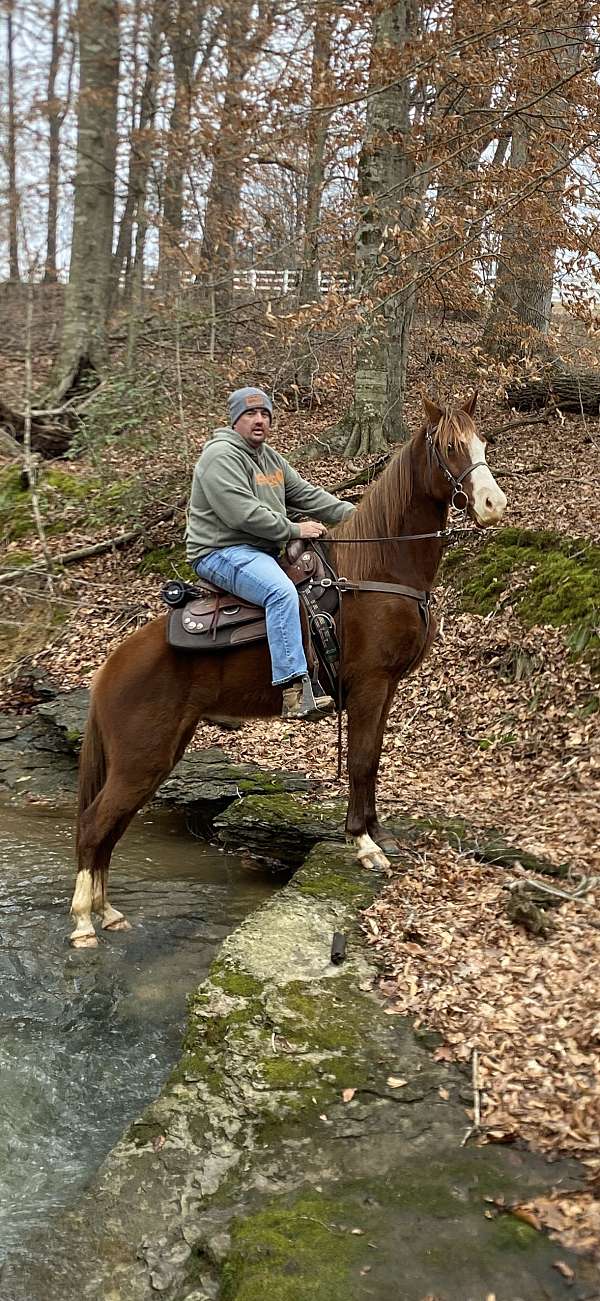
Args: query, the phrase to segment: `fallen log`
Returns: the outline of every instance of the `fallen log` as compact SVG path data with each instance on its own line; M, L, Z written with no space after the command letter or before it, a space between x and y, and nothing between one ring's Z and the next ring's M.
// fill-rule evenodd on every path
M523 377L512 382L506 387L506 398L508 405L517 410L538 410L542 408L551 407L584 415L598 415L600 411L600 370L565 370L553 370L539 377Z
M187 496L180 496L174 505L153 518L150 522L95 544L91 544L52 556L52 561L57 568L63 568L106 553L121 550L148 533L151 528L172 518L187 500ZM27 575L47 573L39 563L7 571L0 571L0 586Z

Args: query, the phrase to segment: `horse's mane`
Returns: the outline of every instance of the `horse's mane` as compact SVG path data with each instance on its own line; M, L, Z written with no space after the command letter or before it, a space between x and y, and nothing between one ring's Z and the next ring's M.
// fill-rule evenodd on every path
M394 544L368 542L343 548L344 539L358 540L376 537L392 537L402 533L405 518L415 490L415 478L418 473L416 453L422 444L427 427L423 426L394 454L385 470L367 489L355 513L332 532L336 543L342 544L338 551L344 576L358 580L368 578L374 571L389 569L393 560ZM470 438L474 431L474 423L470 416L461 409L444 411L432 439L443 457L447 458L449 445L453 443L461 451L467 451Z

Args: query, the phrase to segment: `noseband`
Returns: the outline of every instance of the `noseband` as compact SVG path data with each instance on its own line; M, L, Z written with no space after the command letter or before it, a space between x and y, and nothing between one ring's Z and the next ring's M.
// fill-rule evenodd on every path
M430 476L432 475L434 458L439 468L453 489L451 501L451 506L459 512L465 513L469 504L468 496L462 485L467 476L476 468L487 465L486 461L475 462L469 466L458 476L454 476L440 452L433 438L433 430L428 429L425 434L426 438Z

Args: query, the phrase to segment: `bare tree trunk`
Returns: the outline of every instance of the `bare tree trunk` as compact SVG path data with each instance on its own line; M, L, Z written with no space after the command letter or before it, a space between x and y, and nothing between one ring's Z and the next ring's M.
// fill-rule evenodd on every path
M319 111L328 96L328 71L331 57L333 33L336 19L327 0L322 4L317 0L315 7L310 99L310 112L308 135L308 164L304 221L303 257L299 291L299 306L316 301L320 298L319 229L324 182L325 152L331 112ZM301 389L309 391L312 398L318 367L317 353L312 331L309 327L301 348L296 377Z
M56 97L56 81L62 51L59 34L61 0L54 0L50 17L51 41L51 52L47 88L49 137L48 189L47 235L47 248L44 273L44 282L52 283L57 281L56 259L58 200L60 128L62 117Z
M203 239L201 253L211 294L213 315L216 319L216 336L221 347L227 350L231 345L233 337L233 279L235 248L248 143L243 124L243 81L249 66L243 34L250 19L250 5L244 0L243 12L230 10L227 16L227 68L225 90L218 135L213 148L213 166L207 195Z
M228 350L232 345L234 330L233 312L234 304L234 266L236 242L240 219L241 197L250 142L250 130L243 93L245 81L273 25L273 13L270 7L259 5L256 19L252 21L253 6L250 0L238 0L237 5L226 12L226 51L227 67L224 97L218 133L213 152L213 167L207 196L201 257L205 268L200 278L208 287L215 319L217 340L223 349Z
M119 18L116 0L79 0L78 25L80 56L80 80L73 232L69 282L67 289L60 354L51 381L52 402L55 406L64 396L103 368L106 360L106 335L109 305L114 209L118 75L119 71Z
M558 83L580 66L589 20L588 5L582 5L574 23L566 26L562 9L550 29L542 31L537 39L536 59L529 61L529 76L521 91L529 100L533 89L538 91L540 100L533 113L524 112L513 117L510 169L514 174L514 190L525 185L527 178L540 174L540 182L524 200L516 203L502 230L493 300L483 333L483 346L491 353L505 356L522 349L534 330L538 336L548 335L555 262L563 228L562 203L572 141L572 107ZM535 241L531 239L531 214L535 212Z
M415 204L410 203L414 166L407 144L410 131L410 95L408 78L401 76L403 55L416 26L416 0L399 0L393 5L376 11L374 16L370 89L377 92L368 99L366 130L359 161L359 193L361 201L356 254L359 287L364 304L364 323L358 344L351 434L344 452L348 456L379 452L387 446L388 440L406 436L402 413L408 346L414 303L412 270L404 253L404 238L414 223ZM382 81L387 89L378 92Z
M19 200L16 175L16 126L14 66L13 31L12 19L13 11L13 0L8 0L6 19L7 25L6 39L7 59L8 102L7 144L8 186L9 269L9 280L15 282L20 282L18 248L18 222Z
M162 219L160 228L158 285L162 293L176 294L179 288L182 262L179 250L183 233L184 179L189 153L189 138L191 107L191 87L196 50L181 18L178 28L167 33L172 55L174 71L174 100L169 121L167 159L164 182Z
M153 8L148 43L146 71L140 97L138 122L132 124L127 195L124 211L120 223L116 251L113 261L112 296L117 292L124 269L126 280L124 294L126 298L130 297L134 262L139 257L143 259L143 248L147 224L144 216L143 237L140 241L140 224L145 207L148 176L151 154L150 134L152 130L157 109L156 96L158 72L164 15L162 5L156 0ZM132 243L134 222L137 226L135 260L133 254Z
M300 305L319 299L319 225L324 184L324 167L325 149L331 113L318 111L327 95L327 76L331 55L335 17L328 5L317 3L315 10L310 103L311 111L308 134L308 169L307 176L303 262L299 293Z

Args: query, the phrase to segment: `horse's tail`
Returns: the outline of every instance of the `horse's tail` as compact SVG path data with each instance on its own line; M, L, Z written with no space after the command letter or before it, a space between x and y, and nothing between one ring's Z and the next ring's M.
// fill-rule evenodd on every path
M93 802L105 784L107 768L104 744L93 697L93 695L86 725L79 764L77 831L76 848L78 853L81 831L81 820L83 815Z

